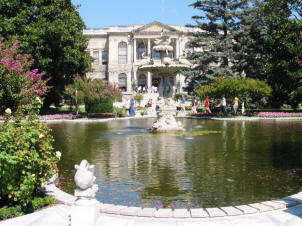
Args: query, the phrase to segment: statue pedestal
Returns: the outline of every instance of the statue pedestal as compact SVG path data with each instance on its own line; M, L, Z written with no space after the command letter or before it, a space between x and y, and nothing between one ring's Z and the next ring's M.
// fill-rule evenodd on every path
M77 198L72 207L71 212L71 222L70 222L72 226L95 226L97 219L99 216L99 202L94 198L96 193L98 189L98 185L93 184L95 180L94 171L94 165L90 165L87 160L82 160L80 165L75 165L75 169L77 169L75 176L75 182L77 186L74 193Z
M176 106L174 102L171 98L167 98L165 99L160 99L157 104L158 108L159 108L157 121L154 123L150 129L150 132L154 133L161 132L180 131L184 131L184 130L180 122L177 122L175 118L176 112Z
M99 202L95 199L89 199L81 198L77 200L76 200L74 204L71 208L71 225L74 226L95 226L96 224L97 218L99 217L99 213L100 209L99 206Z

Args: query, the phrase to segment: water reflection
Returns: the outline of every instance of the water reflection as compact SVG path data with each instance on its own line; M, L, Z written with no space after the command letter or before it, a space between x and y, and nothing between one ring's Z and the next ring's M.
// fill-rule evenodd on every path
M85 158L96 166L97 182L100 188L96 198L103 202L125 205L166 207L171 206L175 207L200 206L207 207L244 204L284 196L302 189L301 175L302 163L301 145L300 138L302 134L302 122L277 123L273 121L242 122L183 119L183 123L189 131L210 130L221 131L221 133L200 136L186 135L176 136L169 134L150 136L147 129L151 127L153 119L142 119L140 120L132 120L114 121L106 123L94 123L50 124L54 131L56 149L62 150L62 160L59 166L63 188L72 193L74 188L73 181L74 170L73 165L78 163Z

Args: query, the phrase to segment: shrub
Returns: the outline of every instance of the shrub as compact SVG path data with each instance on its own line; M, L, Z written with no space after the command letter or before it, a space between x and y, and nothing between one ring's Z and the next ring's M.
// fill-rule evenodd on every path
M116 113L118 117L124 117L127 113L127 112L126 108L116 108L115 106L114 111L114 113Z
M3 220L11 218L20 216L24 215L24 214L20 205L16 205L18 206L11 207L1 208L0 211L0 220Z
M43 96L46 92L48 88L46 85L46 81L42 80L43 73L38 73L38 69L30 70L33 62L29 54L18 54L19 45L17 40L9 41L5 41L0 37L0 55L1 59L0 64L0 112L2 113L6 108L10 108L12 112L16 112L18 107L23 107L22 111L26 113L32 109L32 102L38 97Z
M17 52L19 46L17 41L5 42L1 38L0 47L0 54L1 58L0 65L0 109L5 110L4 123L0 130L0 206L22 204L22 210L32 206L34 198L39 194L39 189L57 170L56 164L60 157L60 153L54 151L52 146L53 138L46 124L37 121L42 104L40 97L47 91L46 81L41 80L43 73L39 74L37 69L31 70L29 69L32 64L30 56L26 54L22 55ZM23 117L24 113L28 114L26 118ZM12 109L6 107L11 107Z
M44 196L46 197L38 197L34 198L34 200L32 202L32 206L33 210L37 210L47 205L53 204L57 202L56 200L49 196Z
M53 138L50 134L50 130L45 123L33 120L27 120L8 122L7 118L0 132L0 201L6 203L20 203L24 206L29 206L33 198L38 193L39 189L57 170L56 164L59 159L60 155L58 152L56 153L52 146Z
M100 113L99 108L103 112L110 113L108 112L113 112L113 105L109 107L109 104L113 104L113 99L120 99L121 95L119 88L112 85L103 80L99 79L93 79L82 77L75 78L73 83L65 87L65 93L67 100L69 100L71 104L76 106L78 108L78 104L85 104L86 111L89 113L97 112ZM94 106L100 104L100 106Z
M224 97L234 99L234 97L238 97L245 102L247 107L252 103L259 102L262 98L270 95L272 91L271 87L269 87L265 82L256 79L248 78L237 77L233 78L224 78L220 77L214 79L213 83L208 85L202 86L196 90L197 95L202 99L207 97L216 98L220 98Z
M113 104L113 100L111 99L109 99L104 102L99 103L95 104L87 104L87 109L85 110L89 113L113 113L114 109Z
M139 94L138 94L134 96L134 100L138 102L140 104L143 99L143 95Z
M15 205L17 206L12 206L8 207L0 208L0 220L3 220L15 217L21 216L27 213L29 209L24 210L23 210L21 205ZM49 196L44 196L46 197L37 197L33 199L31 208L30 209L32 211L38 210L39 209L47 205L56 203L56 200Z

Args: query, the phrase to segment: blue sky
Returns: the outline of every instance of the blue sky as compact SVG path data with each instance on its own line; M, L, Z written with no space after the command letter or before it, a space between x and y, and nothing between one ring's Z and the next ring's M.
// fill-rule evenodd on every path
M167 24L174 24L178 25L195 24L191 17L200 13L200 11L188 6L190 4L195 2L195 0L72 0L74 5L81 5L78 10L85 23L88 28L105 28L114 25L123 25L146 24L157 21Z

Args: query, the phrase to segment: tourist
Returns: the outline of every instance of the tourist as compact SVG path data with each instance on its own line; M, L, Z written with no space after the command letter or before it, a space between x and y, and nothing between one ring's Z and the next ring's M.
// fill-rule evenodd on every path
M141 91L142 87L140 86L139 85L137 89L138 93L141 93L142 89Z
M135 115L135 107L134 109L135 102L133 96L130 101L129 114L130 115Z
M237 111L239 102L239 98L237 97L234 98L233 110L234 114L237 114Z
M210 99L207 97L205 100L204 104L205 110L206 113L210 113L211 114L212 113L210 109Z
M186 99L184 95L182 95L181 102L181 107L183 111L185 111L185 107Z
M195 97L193 97L192 102L192 113L197 113L197 108L196 110L198 103L198 102Z
M147 107L152 107L152 101L153 103L152 98L151 98L148 100Z
M226 100L224 96L221 101L221 105L223 113L226 115L227 113L226 104Z
M244 116L245 112L245 109L244 102L242 102L242 108L241 112Z

